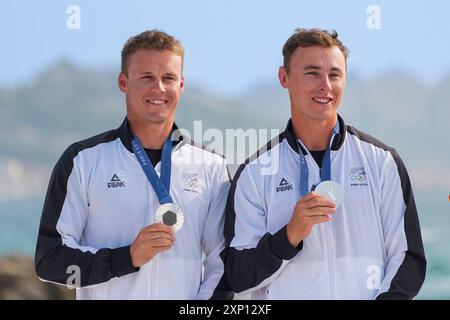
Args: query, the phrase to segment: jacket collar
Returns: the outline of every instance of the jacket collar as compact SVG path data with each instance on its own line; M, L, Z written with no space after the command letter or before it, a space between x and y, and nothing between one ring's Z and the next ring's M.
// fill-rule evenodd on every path
M116 129L116 133L119 138L120 138L122 143L126 148L129 152L134 153L132 147L131 142L132 134L128 119L126 116L120 127ZM179 130L178 131L178 126L174 123L171 131L171 135L175 130L178 133L172 136L175 137L174 144L173 143L174 147L179 143L185 139L181 134Z
M338 113L339 130L339 134L334 135L333 141L331 146L331 150L335 151L339 150L342 146L345 140L346 132L346 126L342 117ZM295 152L299 153L299 145L297 142L297 138L295 135L292 124L292 119L289 119L285 130L283 133L287 141L290 146ZM300 144L300 148L303 154L306 155L307 151Z

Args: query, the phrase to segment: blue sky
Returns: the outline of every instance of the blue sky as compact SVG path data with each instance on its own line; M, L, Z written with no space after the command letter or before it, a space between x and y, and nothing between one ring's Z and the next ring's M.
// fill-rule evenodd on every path
M317 27L337 30L344 43L350 50L349 71L369 78L391 71L406 71L426 82L433 83L450 73L450 2L438 0L415 2L403 0L391 1L385 0L321 1L279 0L275 1L253 0L230 0L150 1L132 0L128 1L102 0L42 1L4 0L0 7L0 37L2 41L0 86L10 86L31 81L36 73L62 59L68 59L82 66L98 68L118 68L120 60L120 51L127 38L146 29L158 28L174 35L182 41L186 50L185 76L187 85L191 83L223 95L237 95L260 83L276 80L277 69L282 60L281 47L296 27ZM78 5L81 13L81 29L69 30L65 24L70 15L66 13L68 5ZM381 29L369 30L366 23L370 15L366 11L371 4L380 8Z

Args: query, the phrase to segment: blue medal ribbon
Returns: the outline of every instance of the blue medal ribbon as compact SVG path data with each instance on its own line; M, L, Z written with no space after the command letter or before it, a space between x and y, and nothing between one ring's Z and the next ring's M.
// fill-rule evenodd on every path
M133 135L131 141L133 150L140 164L150 183L158 197L160 204L173 203L173 200L169 193L170 189L171 161L172 143L170 133L163 146L161 160L161 177L159 177L141 143L137 137Z
M322 163L321 176L321 182L331 180L331 141L333 137L333 134L339 134L339 123L338 121L332 132L329 143L324 155ZM300 192L302 197L306 195L309 191L308 192L309 180L309 175L308 168L305 156L302 151L302 150L299 144L300 163L301 170L300 173ZM315 186L314 184L311 191L314 191ZM298 144L300 143L297 141Z

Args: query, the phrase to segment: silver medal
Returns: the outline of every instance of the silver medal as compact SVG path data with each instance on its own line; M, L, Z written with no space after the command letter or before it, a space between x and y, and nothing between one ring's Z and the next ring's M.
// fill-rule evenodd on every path
M315 189L314 192L322 196L331 200L335 203L337 209L343 202L344 200L344 195L342 187L337 183L333 181L327 180L329 181L324 181L319 184Z
M169 226L173 226L175 232L181 229L184 222L184 215L182 210L179 206L174 203L166 203L159 207L155 214L155 223L162 223Z

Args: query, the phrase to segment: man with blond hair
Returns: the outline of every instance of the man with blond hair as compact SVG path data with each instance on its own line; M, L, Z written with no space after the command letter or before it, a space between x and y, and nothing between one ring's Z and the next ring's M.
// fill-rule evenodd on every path
M229 178L224 158L195 145L186 138L180 135L174 122L175 112L184 87L183 66L184 49L179 41L164 32L152 29L128 39L122 51L122 64L117 86L124 93L127 115L119 128L73 144L64 152L53 170L43 210L37 242L35 262L38 276L45 281L77 286L77 299L196 299L229 298L228 292L216 288L223 274L224 267L219 255L224 246L223 231L223 216L229 183Z

